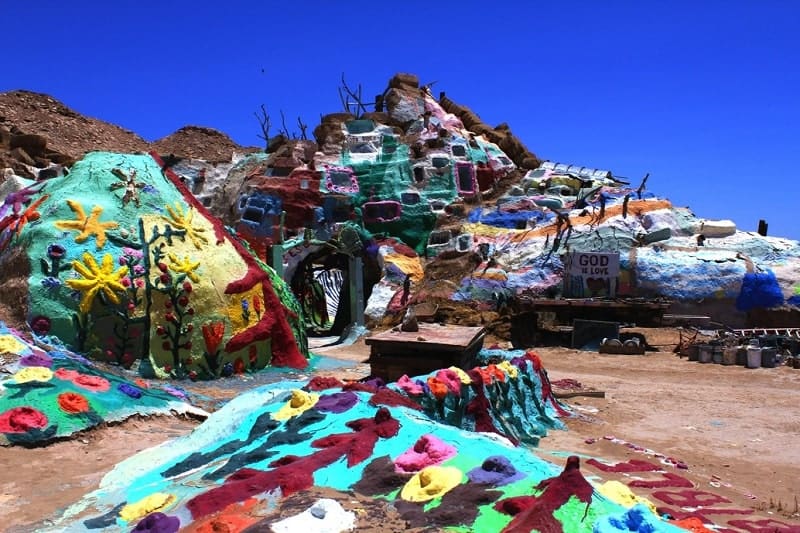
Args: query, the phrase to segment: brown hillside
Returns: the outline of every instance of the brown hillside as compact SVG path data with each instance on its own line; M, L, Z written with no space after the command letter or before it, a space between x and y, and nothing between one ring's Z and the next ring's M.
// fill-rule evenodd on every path
M151 149L163 155L172 154L176 156L207 160L214 163L230 161L234 152L251 151L257 151L259 148L245 148L237 144L227 135L213 128L194 126L185 126L173 133L152 143Z
M40 135L47 139L47 149L52 152L57 152L78 160L87 151L102 150L124 152L148 151L149 143L133 132L100 120L83 116L48 95L22 90L0 93L0 124L12 133L18 133Z

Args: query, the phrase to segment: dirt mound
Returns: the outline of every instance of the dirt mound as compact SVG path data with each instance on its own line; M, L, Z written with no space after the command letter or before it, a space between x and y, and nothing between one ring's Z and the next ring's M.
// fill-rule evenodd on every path
M48 95L22 90L0 93L0 126L5 127L12 135L25 134L42 136L46 141L47 150L78 159L86 152L96 150L103 150L129 153L148 150L149 143L133 132L103 121L81 115Z
M180 157L202 159L213 163L226 162L230 161L234 152L252 152L260 150L255 147L246 148L239 145L224 133L212 128L189 125L181 128L175 132L153 143L151 149L162 155L167 155L171 154Z

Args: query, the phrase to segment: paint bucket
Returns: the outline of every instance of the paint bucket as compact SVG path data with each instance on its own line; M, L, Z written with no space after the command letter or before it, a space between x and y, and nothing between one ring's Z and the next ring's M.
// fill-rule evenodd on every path
M711 363L712 359L713 351L713 347L709 345L699 345L698 350L698 361L704 364Z
M746 366L747 360L747 348L742 346L737 348L736 357L736 365L741 366Z
M761 366L765 368L775 368L776 364L776 356L777 350L774 348L761 348Z
M713 347L712 358L712 362L715 364L722 364L723 358L723 347L721 346L715 346Z
M756 346L749 346L747 349L747 362L746 367L752 369L761 367L761 348Z
M737 360L738 347L725 347L723 351L722 364L727 366L736 364Z

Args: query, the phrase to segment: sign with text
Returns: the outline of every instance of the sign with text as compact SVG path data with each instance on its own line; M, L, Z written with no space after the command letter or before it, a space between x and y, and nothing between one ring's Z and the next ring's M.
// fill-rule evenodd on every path
M565 283L565 295L569 297L615 297L618 284L619 268L619 252L573 252L566 257L567 274L564 279Z

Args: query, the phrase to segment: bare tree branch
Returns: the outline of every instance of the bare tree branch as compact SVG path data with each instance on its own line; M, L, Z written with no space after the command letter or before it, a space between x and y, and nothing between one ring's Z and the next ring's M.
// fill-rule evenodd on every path
M280 110L281 121L282 127L279 131L280 134L284 135L287 140L296 138L296 135L292 134L290 134L285 121L285 116L284 111Z
M265 104L261 104L260 108L260 112L254 112L254 116L255 115L260 125L261 133L257 135L260 139L264 140L265 144L265 149L269 142L269 132L271 124L270 117L267 111Z
M297 119L299 130L300 128L301 136L300 138L303 140L307 140L307 131L308 125L302 122L301 116L300 118L299 115Z
M359 83L356 91L353 91L346 82L344 73L342 73L341 79L342 85L339 89L339 94L346 112L351 112L350 105L355 104L356 108L354 114L357 118L367 111L367 109L362 100L362 87ZM349 96L345 100L342 90ZM351 97L355 102L349 102Z

